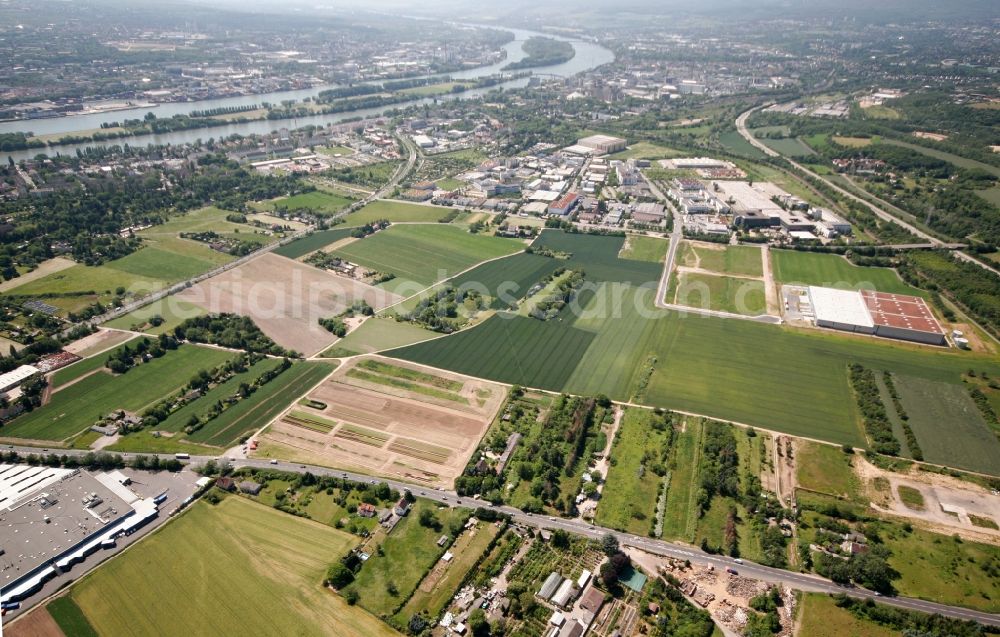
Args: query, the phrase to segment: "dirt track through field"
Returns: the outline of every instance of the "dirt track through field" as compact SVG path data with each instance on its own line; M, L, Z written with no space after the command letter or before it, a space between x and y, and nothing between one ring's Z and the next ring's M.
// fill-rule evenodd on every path
M316 354L330 346L337 338L318 324L319 319L337 315L356 301L363 300L377 310L400 301L398 296L353 279L339 276L272 253L268 253L179 293L178 298L191 302L210 312L230 312L248 316L270 337L281 346L308 355Z

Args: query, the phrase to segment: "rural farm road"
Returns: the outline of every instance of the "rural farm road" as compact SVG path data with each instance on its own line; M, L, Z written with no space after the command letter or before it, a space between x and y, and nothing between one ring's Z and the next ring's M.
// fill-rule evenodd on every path
M937 248L952 249L952 254L962 260L980 267L1000 277L999 270L957 249L965 245L957 243L947 243L919 229L885 210L854 194L805 167L791 158L780 154L756 139L749 131L746 125L748 117L762 106L756 106L740 114L735 121L736 128L742 137L749 143L769 157L782 158L795 168L812 177L819 180L840 194L863 205L879 218L898 225Z
M782 318L769 315L760 315L752 316L667 303L665 298L669 285L670 277L675 268L676 257L680 243L683 238L683 221L680 213L654 182L650 180L643 175L651 192L662 201L673 213L673 228L670 236L668 252L665 259L663 273L660 279L656 294L655 303L656 307L675 311L685 314L692 314L711 317L746 320L771 324L782 324Z
M1000 626L1000 615L993 614L906 597L884 597L866 589L838 585L820 577L760 565L745 560L740 563L729 557L708 554L693 546L627 534L576 520L532 515L509 506L493 507L488 503L470 498L462 499L453 491L432 488L324 467L280 461L276 465L265 459L232 459L209 456L191 456L190 465L201 464L210 460L227 461L235 468L271 469L299 473L309 472L315 475L345 478L362 483L387 482L391 488L401 491L409 490L420 497L448 506L482 506L492 508L509 515L520 524L546 530L560 529L591 539L598 539L608 533L615 535L620 543L654 554L722 568L731 568L746 576L774 583L781 583L795 589L825 593L842 593L855 598L876 600L887 605L996 626ZM47 453L40 448L7 445L0 450L16 451L20 454ZM60 455L80 457L92 452L84 450L52 449ZM131 454L135 455L156 456L162 459L174 459L174 454ZM113 454L126 457L130 454Z

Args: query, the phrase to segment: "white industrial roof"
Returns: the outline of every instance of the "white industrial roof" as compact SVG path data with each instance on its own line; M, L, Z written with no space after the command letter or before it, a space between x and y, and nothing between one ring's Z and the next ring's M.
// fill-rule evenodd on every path
M0 388L13 386L20 383L34 375L40 373L39 369L30 365L23 365L11 371L0 375Z
M70 469L55 468L49 467L12 464L2 464L0 468L0 507L9 507L57 482L74 471Z
M825 321L872 328L874 324L864 299L858 291L810 286L809 293L816 321Z

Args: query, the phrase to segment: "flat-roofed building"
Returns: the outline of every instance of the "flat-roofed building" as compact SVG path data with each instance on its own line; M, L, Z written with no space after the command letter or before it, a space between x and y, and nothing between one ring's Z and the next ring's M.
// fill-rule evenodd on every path
M577 140L577 146L589 148L602 154L606 154L624 151L627 146L626 140L621 138L605 135L597 134Z

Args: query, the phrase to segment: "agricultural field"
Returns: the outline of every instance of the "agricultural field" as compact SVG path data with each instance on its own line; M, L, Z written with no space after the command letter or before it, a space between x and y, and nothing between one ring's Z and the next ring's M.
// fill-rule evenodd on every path
M410 323L400 322L390 318L372 317L350 332L342 339L336 342L333 347L323 352L322 356L332 358L374 353L378 351L400 347L440 336L439 334Z
M624 260L629 260L646 261L654 263L662 264L666 256L669 246L669 239L640 235L629 235L618 257Z
M0 293L5 293L15 288L57 272L74 267L77 263L71 259L64 257L54 257L40 263L34 270L26 271L22 268L17 268L21 276L0 282Z
M273 253L292 259L298 259L343 239L350 237L354 228L339 226L332 229L316 231L312 233L273 250Z
M671 433L664 429L656 429L651 426L655 415L648 409L628 408L625 412L610 455L615 461L608 470L595 521L600 525L640 536L646 535L651 530L651 521L655 519L655 507L664 478L656 474L650 464L663 462L662 456L670 452Z
M580 295L580 316L562 321L542 321L500 313L477 325L431 343L417 344L385 352L389 355L469 375L538 388L588 395L603 392L616 399L635 399L648 405L684 410L799 435L862 447L863 441L847 379L847 365L856 361L876 369L956 384L970 364L982 365L992 377L1000 368L993 360L973 354L931 350L902 343L877 342L836 334L822 334L747 321L688 316L653 308L653 288L610 284ZM619 280L642 279L639 265L652 267L654 282L660 270L655 264L621 260L603 261L609 251L613 260L621 247L622 238L572 236L546 231L542 236L551 247L576 254L563 263L580 263L590 282L616 274ZM586 254L581 239L589 245L592 262L576 255Z
M800 620L799 634L805 637L843 637L848 635L862 637L898 637L901 633L870 621L865 621L854 616L849 610L838 607L831 596L817 593L805 593L802 597L801 604L798 609Z
M766 159L766 155L760 150L752 145L734 129L724 132L719 135L719 142L723 148L733 153L753 159Z
M285 348L309 355L322 351L333 343L336 337L317 323L319 319L334 316L361 299L377 310L400 300L392 294L359 281L314 268L269 252L190 288L177 295L179 299L196 305L211 313L235 313L251 317L265 334Z
M862 148L870 145L874 142L873 138L865 137L856 137L832 136L831 139L835 144L849 148Z
M636 285L658 281L662 272L662 267L655 262L623 259L619 257L626 238L563 232L556 230L544 230L532 245L572 255L562 263L569 269L582 269L586 274L586 280L597 283L608 282L628 283Z
M93 356L129 341L136 336L128 332L108 329L98 329L96 332L66 345L63 350L84 358Z
M10 289L5 294L37 298L60 309L62 314L79 311L95 302L107 303L114 295L117 288L123 288L140 296L166 286L167 280L137 276L106 264L99 266L88 266L77 264ZM60 295L54 297L47 295Z
M496 309L512 309L531 287L548 276L557 269L566 265L561 260L523 252L482 264L452 279L448 283L459 289L477 290L484 293L488 299L490 307Z
M832 287L844 289L874 289L882 292L904 294L926 297L926 293L903 282L896 271L890 268L866 267L855 266L842 256L836 255L783 250L771 250L776 282L780 284L799 284Z
M754 316L765 314L767 308L763 281L725 276L720 276L690 271L678 272L678 281L673 299L666 299L671 303L691 307Z
M901 375L894 377L894 383L900 395L903 407L909 417L908 423L916 436L927 462L996 475L1000 475L1000 443L969 395L964 385L948 383Z
M805 158L812 157L816 155L815 151L798 138L794 137L771 139L768 138L760 139L765 145L782 155L800 158Z
M680 243L678 254L678 264L685 267L709 271L720 274L739 275L751 277L763 277L763 266L761 248L754 246L733 246L685 240Z
M439 559L446 549L437 545L438 538L447 532L452 521L460 521L468 516L468 510L439 507L434 503L419 499L413 506L409 514L380 543L382 554L375 553L365 561L354 582L340 593L352 590L359 594L359 606L378 616L393 614L401 603L416 589L424 575ZM437 527L420 525L419 518L423 509L432 511L438 523Z
M200 502L175 521L79 581L68 594L99 635L159 635L165 625L178 633L192 636L240 633L249 634L314 635L333 634L343 637L389 636L397 633L360 608L351 606L320 585L329 563L353 546L357 538L322 524L292 516L243 498L228 496L215 506Z
M393 274L398 278L388 282L393 289L400 289L407 284L419 286L413 292L450 277L482 261L511 254L523 250L524 244L519 241L471 234L453 225L396 225L334 251L336 255L369 269Z
M306 209L318 214L332 214L338 212L355 201L352 199L341 195L319 190L312 191L288 197L271 200L262 205L262 209L277 211L281 210L290 211L301 209Z
M104 324L105 327L134 331L139 331L153 335L157 335L171 331L185 320L206 314L204 309L192 303L181 300L176 296L168 296L140 308L130 313L112 320ZM155 326L150 322L156 318L162 319L162 323Z
M101 355L87 361L97 360L96 371L62 388L57 387L45 405L16 419L4 427L3 432L6 437L61 441L88 428L98 419L117 409L138 413L182 387L196 371L217 366L233 356L231 352L190 344L168 352L162 357L134 367L124 374L117 376L103 370L103 362L108 356Z
M449 208L430 205L424 205L392 200L376 200L357 211L347 216L345 220L349 225L358 226L384 219L394 222L411 222L436 223L453 210Z
M378 358L355 359L309 393L307 403L294 405L262 435L258 456L293 457L299 461L341 468L429 485L450 487L454 478L461 473L504 399L504 389L499 385L387 362Z
M668 488L663 521L662 536L666 538L680 538L690 542L694 541L697 530L698 509L697 494L699 488L698 469L702 451L701 446L703 424L700 419L686 417L684 430L677 433L671 458L670 488Z

